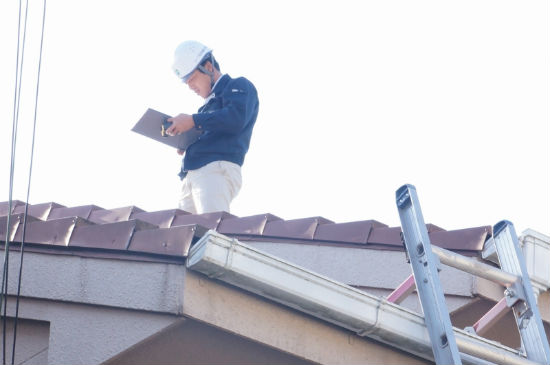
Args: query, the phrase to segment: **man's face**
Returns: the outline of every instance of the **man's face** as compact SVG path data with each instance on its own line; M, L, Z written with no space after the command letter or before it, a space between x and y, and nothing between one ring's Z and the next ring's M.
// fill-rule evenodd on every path
M203 73L197 69L191 75L187 81L187 84L189 88L202 97L205 98L210 94L211 88L211 80L209 75ZM212 66L209 63L204 66L210 70Z

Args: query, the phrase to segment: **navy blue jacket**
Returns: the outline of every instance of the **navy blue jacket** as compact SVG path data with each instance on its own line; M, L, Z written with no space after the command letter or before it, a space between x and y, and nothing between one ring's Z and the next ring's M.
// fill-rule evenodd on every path
M197 169L213 161L229 161L242 166L244 159L249 147L252 131L258 114L259 102L256 89L250 81L243 77L234 79L226 74L221 76L214 88L213 95L193 116L195 128L203 132L199 139L187 148L180 173L182 180L188 171Z

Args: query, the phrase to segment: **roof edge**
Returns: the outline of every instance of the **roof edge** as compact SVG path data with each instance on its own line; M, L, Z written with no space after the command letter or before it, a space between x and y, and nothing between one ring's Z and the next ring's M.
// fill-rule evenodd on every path
M383 298L379 298L305 269L251 247L211 230L190 249L187 266L191 269L296 309L355 332L361 336L366 336L429 360L434 361L431 345L423 317L402 307L388 302ZM463 362L470 364L486 364L486 361L474 357L481 357L489 361L502 364L532 364L532 362L518 355L518 351L494 342L455 328L455 334Z

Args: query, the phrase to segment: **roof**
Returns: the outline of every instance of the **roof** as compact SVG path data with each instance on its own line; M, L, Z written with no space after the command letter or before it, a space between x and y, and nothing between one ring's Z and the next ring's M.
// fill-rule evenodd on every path
M94 205L68 207L54 202L26 206L22 201L13 201L11 206L6 202L0 202L0 242L5 239L7 223L9 219L9 241L17 243L10 247L16 250L25 235L26 251L46 252L53 255L29 254L36 262L50 260L42 266L47 269L35 272L32 278L27 277L24 296L31 298L41 298L97 304L134 309L144 309L189 314L181 306L185 298L197 298L194 287L188 287L186 296L180 297L183 287L187 288L189 281L182 281L182 276L194 281L193 270L217 278L199 267L209 261L197 259L197 253L212 236L221 236L232 247L242 246L266 259L258 260L260 266L248 265L255 270L245 281L254 276L265 278L265 270L276 266L284 272L300 272L320 279L324 288L329 281L335 286L364 299L368 296L378 311L385 298L351 287L348 280L342 281L338 277L297 264L278 255L252 247L266 245L283 249L290 248L301 250L330 253L333 260L337 247L356 249L338 250L338 256L353 256L355 260L377 260L377 255L386 255L396 259L403 249L400 227L392 227L375 220L338 223L324 217L314 217L286 220L269 213L240 217L224 212L193 214L177 209L172 209L148 212L134 206L107 209ZM426 224L432 244L465 254L479 255L487 239L492 236L492 227L484 226L448 231L434 224ZM312 315L305 308L325 303L316 300L298 305L282 301L290 292L318 293L308 289L296 291L293 287L268 295L263 283L257 288L245 288L231 281L226 282ZM64 276L72 279L72 292L65 284L60 292L50 293L51 276L43 274L52 268L49 264L61 258L70 265L55 265ZM398 312L409 317L397 317L396 327L387 333L389 337L373 337L398 349L393 337L408 319L423 323L417 314L403 306L399 306ZM155 282L170 281L176 290L168 290L172 296L167 300L163 285L142 285L141 280L136 280L134 270L141 272L142 266L156 273ZM113 272L114 268L129 271L131 275L122 274L124 281L115 285L118 290L106 290L95 285ZM155 306L149 307L150 303L138 305L128 300L128 291L140 296L150 298ZM467 283L468 289L464 301L453 293L452 303L471 303L472 286ZM159 264L143 265L129 260L158 262L163 266L170 266L170 270L157 270ZM80 256L99 258L113 258L123 260L86 260L82 268ZM94 276L81 282L81 270L94 272ZM151 286L155 290L154 295L143 295L142 288ZM368 326L358 329L361 335L373 333ZM88 261L105 269L89 271ZM394 267L395 260L378 260L388 267ZM323 317L318 317L343 328L350 328ZM421 326L417 328L420 337L425 336L425 328ZM238 275L228 274L228 278L243 276L240 270ZM410 270L404 259L400 265ZM164 280L177 274L177 280ZM90 291L96 293L97 297L89 298ZM250 241L250 247L238 242ZM111 292L122 293L112 298ZM233 265L222 264L224 270ZM281 278L277 277L272 282L279 283ZM27 211L27 226L23 225ZM72 265L72 274L66 269ZM375 284L376 289L386 288ZM327 313L322 307L318 312ZM372 271L377 265L369 265ZM150 271L140 274L146 277ZM331 292L326 298L334 298ZM181 264L171 266L163 263ZM313 282L306 278L305 283ZM247 258L254 256L246 253ZM364 313L360 310L353 313Z
M0 241L5 241L8 216L10 225L10 242L21 242L24 234L24 241L29 249L62 252L67 249L86 256L91 253L128 258L135 258L173 261L186 258L191 245L209 229L243 241L291 242L295 243L352 247L388 250L403 250L400 227L392 227L375 220L336 223L323 217L314 217L286 220L269 213L240 217L224 212L194 214L178 209L171 209L149 212L134 206L106 209L93 205L68 207L54 202L28 205L15 199L11 206L11 216L8 202L0 202ZM468 255L478 255L487 239L492 236L492 226L484 226L448 231L436 225L426 224L432 244ZM27 223L25 228L24 219L25 210L27 210Z

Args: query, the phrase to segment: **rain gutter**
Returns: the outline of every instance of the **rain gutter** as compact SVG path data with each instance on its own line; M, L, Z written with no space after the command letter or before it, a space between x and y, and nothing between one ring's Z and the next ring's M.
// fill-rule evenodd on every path
M326 277L256 249L211 230L206 233L189 251L187 267L211 277L241 288L352 331L359 335L368 337L431 361L434 359L427 329L423 317L416 313L392 303L381 297L377 297ZM459 329L454 328L457 344L464 364L485 365L490 363L503 364L536 364L519 355L518 351Z

